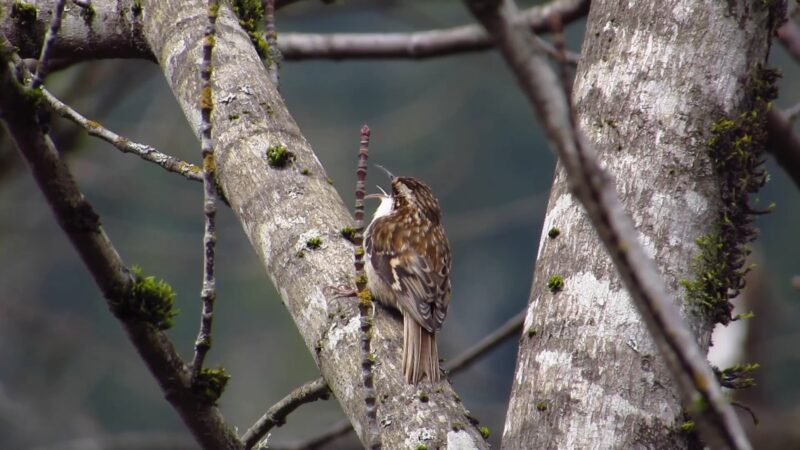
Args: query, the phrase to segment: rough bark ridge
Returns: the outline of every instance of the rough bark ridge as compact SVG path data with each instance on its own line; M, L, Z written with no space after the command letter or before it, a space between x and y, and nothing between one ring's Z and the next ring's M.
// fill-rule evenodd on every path
M355 299L333 299L326 291L329 286L352 285L352 245L341 236L340 229L353 223L339 196L327 180L325 172L273 86L251 43L228 8L224 6L220 10L213 60L213 90L214 108L212 117L219 184L287 307L329 386L353 424L363 443L365 438L366 420L360 374L359 319ZM376 355L375 378L381 434L385 448L415 448L419 443L434 448L480 449L489 447L466 416L466 412L449 384L411 386L404 383L400 361L401 330L399 321L378 307L374 330L373 350ZM206 22L205 3L197 0L142 0L144 33L189 121L196 131L200 118L198 104L200 97L199 63L203 28ZM284 166L268 160L267 152L282 146L291 153ZM315 249L306 247L308 239L320 237L322 245ZM354 158L358 142L353 138ZM218 307L226 307L224 298Z
M693 278L688 265L696 251L695 239L710 229L720 202L706 147L712 124L724 114L734 115L742 110L745 92L756 65L764 62L768 47L768 11L755 2L704 2L684 1L620 3L608 0L597 0L592 3L573 95L581 127L616 180L617 190L642 235L644 246L651 252L665 276L670 293L677 299L685 298L679 280ZM548 205L503 439L503 448L686 448L686 439L675 430L683 419L678 396L668 373L615 270L578 203L570 196L563 168L558 166ZM689 314L690 325L703 348L708 348L712 323ZM547 281L556 274L564 278L563 290L552 293ZM548 230L559 228L558 237L548 237Z

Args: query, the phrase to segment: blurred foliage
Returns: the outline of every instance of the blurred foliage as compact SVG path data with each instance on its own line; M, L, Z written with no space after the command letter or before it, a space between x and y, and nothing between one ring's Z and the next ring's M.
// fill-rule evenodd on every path
M348 205L353 204L353 182L360 125L368 123L372 130L371 159L396 173L418 176L439 195L454 254L452 307L440 338L440 355L451 358L526 306L554 160L531 110L498 55L486 52L420 61L284 62L280 86L288 107ZM0 448L23 448L132 431L184 433L184 429L122 331L31 180L5 140L0 153L0 379ZM140 264L156 277L170 280L177 294L175 305L181 312L169 333L184 356L190 356L199 321L203 222L202 187L88 137L70 124L53 118L56 141L69 150L69 165L125 261ZM218 223L218 296L209 366L224 365L232 377L219 403L229 422L245 430L273 403L302 382L318 376L313 361L240 227L228 208L220 208ZM49 77L47 86L83 114L128 137L194 163L200 162L200 147L155 65L134 61L103 61L75 67ZM468 23L470 17L458 2L352 2L330 5L308 1L288 7L278 13L278 31L411 31ZM800 334L800 308L788 280L800 271L797 257L800 195L785 175L771 163L772 178L760 196L778 204L773 213L758 220L763 234L756 244L763 260L762 271L782 312L764 333L767 342ZM515 361L516 342L509 342L454 381L465 403L490 430L501 430ZM759 387L771 408L791 407L800 401L798 354L774 356L769 345L750 359L760 362ZM298 409L270 442L299 440L342 417L335 400ZM772 61L785 71L777 104L785 107L800 100L800 69L776 45ZM568 29L569 48L579 49L583 24ZM375 175L368 181L386 186L388 181ZM498 431L488 438L496 445L502 433Z

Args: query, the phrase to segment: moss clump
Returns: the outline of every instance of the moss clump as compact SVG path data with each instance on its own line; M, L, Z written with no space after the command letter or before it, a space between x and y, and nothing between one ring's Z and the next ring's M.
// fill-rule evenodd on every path
M231 114L228 116L228 120L233 121L237 120L241 117L240 116L239 114Z
M538 411L542 412L547 410L547 403L543 401L538 401L535 406L537 410Z
M280 168L287 166L294 158L294 155L288 150L286 146L282 145L273 145L268 148L266 153L267 157L268 164L273 167Z
M361 304L368 307L370 306L373 300L372 294L371 293L368 288L365 288L358 292L357 296L359 299Z
M526 333L528 338L531 338L535 336L539 332L534 328L532 327L528 329Z
M203 368L198 375L193 384L193 389L201 398L204 403L210 405L216 405L218 400L221 396L230 378L230 376L222 366L217 368Z
M299 258L304 258L305 256L305 252L302 250L298 250L300 251L296 252L295 256Z
M429 397L427 393L423 391L422 391L418 393L418 398L421 402L426 403L429 401Z
M174 318L177 314L174 305L176 294L168 283L162 280L157 280L152 276L143 276L142 271L139 267L135 266L131 269L134 281L129 292L118 299L114 299L110 301L112 312L123 321L135 321L148 324L158 330L165 330L171 328L174 324Z
M553 275L548 279L547 284L547 288L553 293L559 292L563 289L564 285L564 281L563 276L559 275Z
M752 372L760 368L759 364L756 363L752 364L738 364L725 369L721 369L712 366L712 369L720 385L730 389L743 389L755 386L756 384L755 380L752 376Z
M319 237L311 237L313 238L309 238L306 242L306 247L310 249L315 250L320 248L322 244L322 239Z
M465 427L463 423L459 422L453 422L451 428L454 431L460 431L465 429Z
M428 450L428 446L424 444L418 444L415 448L415 450Z
M19 1L15 1L12 5L10 17L16 20L21 27L26 28L31 28L35 25L38 15L38 11L34 5L29 4Z
M311 174L311 172L308 168L304 168L300 171L301 175L307 176Z
M364 256L365 252L364 248L362 247L357 247L354 252L356 256Z
M748 244L756 238L757 231L753 223L755 215L766 213L771 209L759 210L751 203L751 197L769 180L764 164L765 145L767 141L766 116L771 107L771 101L778 97L775 82L779 76L778 71L758 67L750 81L748 100L750 109L736 117L723 117L711 127L712 137L708 140L709 155L719 183L719 193L721 204L719 215L710 233L699 237L696 241L699 250L692 263L694 279L680 281L687 292L687 298L714 322L726 324L731 321L732 306L730 300L738 295L745 285L744 275L750 270L745 263L750 252Z
M695 429L695 425L694 421L688 420L683 422L682 422L678 430L682 433L690 433L694 431Z
M548 232L548 236L549 238L554 239L560 235L560 229L557 227L552 227Z
M350 226L345 226L347 227L342 228L340 232L343 237L349 241L353 243L355 243L356 232L355 228Z
M263 7L261 0L231 0L231 5L238 18L240 26L244 29L262 59L267 58L269 53L269 46L258 27L264 15Z
M367 283L367 278L366 274L362 273L362 274L357 275L354 280L357 285L360 285L365 286Z
M482 426L478 428L478 429L482 437L486 440L489 438L491 433L489 428L485 426Z

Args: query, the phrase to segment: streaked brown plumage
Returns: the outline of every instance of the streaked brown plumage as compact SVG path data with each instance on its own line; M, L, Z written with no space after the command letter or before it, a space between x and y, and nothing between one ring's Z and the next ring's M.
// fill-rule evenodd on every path
M403 366L406 381L414 385L424 379L435 382L440 378L436 333L440 330L446 315L450 297L450 283L449 276L451 260L450 248L441 223L441 214L438 202L428 186L413 177L392 177L392 194L370 196L381 198L382 202L365 233L366 263L368 286L374 297L383 304L399 309L403 316L404 324Z

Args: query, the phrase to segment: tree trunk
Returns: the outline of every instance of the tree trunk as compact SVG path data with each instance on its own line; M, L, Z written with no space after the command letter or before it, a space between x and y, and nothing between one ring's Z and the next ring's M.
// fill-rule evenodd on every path
M751 77L768 55L771 13L757 1L726 2L677 0L661 2L625 2L593 0L573 92L580 125L615 180L618 193L639 229L646 249L653 255L675 300L686 305L687 319L701 346L707 350L714 323L706 315L693 313L684 302L686 295L679 281L694 278L690 264L697 251L696 238L711 231L720 209L719 185L707 151L712 125L724 116L736 116L747 108ZM677 391L616 271L578 203L570 195L563 167L558 165L547 209L503 438L503 448L685 448L689 441L679 430L684 419ZM563 289L558 290L553 276L563 277Z
M353 286L353 246L341 236L340 229L353 223L351 217L270 80L254 47L226 5L221 8L213 57L213 131L219 184L282 298L328 384L364 443L367 427L361 372L359 316L354 298L333 298L328 288L342 285ZM442 447L476 449L488 447L448 382L410 386L404 382L400 357L402 338L401 322L377 307L372 350L376 357L375 375L381 435L384 449L414 448L421 443L432 449ZM142 0L144 33L165 74L167 80L193 128L198 130L200 89L199 69L203 31L206 24L206 3L198 0ZM266 150L281 145L293 154L284 168L268 164ZM355 169L359 130L353 130L353 164ZM307 240L319 237L323 244L317 249L307 248ZM221 298L218 307L225 308L226 300Z

